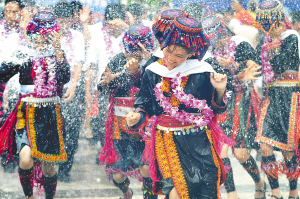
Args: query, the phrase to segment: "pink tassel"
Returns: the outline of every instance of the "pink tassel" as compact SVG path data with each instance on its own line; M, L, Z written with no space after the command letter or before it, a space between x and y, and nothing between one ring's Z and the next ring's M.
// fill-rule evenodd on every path
M113 141L113 131L112 124L113 126L114 107L114 101L112 97L109 99L108 114L105 127L105 143L103 148L100 153L99 157L100 163L101 164L111 165L116 163L118 161L119 157L118 153L115 151Z

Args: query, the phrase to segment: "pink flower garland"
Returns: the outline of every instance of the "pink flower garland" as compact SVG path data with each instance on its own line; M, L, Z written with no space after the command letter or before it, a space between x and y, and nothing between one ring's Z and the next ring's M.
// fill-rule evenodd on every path
M269 59L268 53L266 49L267 45L271 43L271 37L270 39L269 35L266 35L264 39L264 43L262 47L261 56L262 68L262 72L264 79L264 81L266 84L272 82L277 75L273 70L271 65Z
M41 98L52 97L54 92L57 90L56 83L56 68L55 70L56 61L54 57L46 57L48 58L43 58L33 59L33 68L35 72L35 78L34 82L36 95ZM47 71L48 73L48 81L46 80L47 78Z
M226 54L228 57L229 58L232 60L235 60L235 55L237 46L235 41L234 41L230 39L227 44L227 49Z
M173 107L170 101L169 97L165 97L161 89L162 83L158 83L154 89L156 98L159 103L159 104L164 110L167 113L175 119L181 122L193 124L201 128L207 126L211 120L214 116L213 112L208 106L206 102L206 100L199 100L193 96L194 95L188 94L188 95L183 92L183 88L181 86L182 78L180 74L181 73L177 74L176 78L171 80L172 83L171 86L173 90L174 95L182 104L186 105L187 108L195 108L201 111L201 115L195 115L187 112L183 110L183 111L179 112L179 108L177 107Z

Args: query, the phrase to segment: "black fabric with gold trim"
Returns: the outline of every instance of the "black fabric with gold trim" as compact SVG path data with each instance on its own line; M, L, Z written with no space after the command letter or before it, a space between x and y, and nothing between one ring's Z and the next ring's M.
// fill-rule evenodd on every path
M49 105L45 106L37 106L33 104L27 104L26 102L22 102L18 109L18 118L16 128L18 133L23 129L27 134L28 141L31 148L31 153L32 157L45 161L54 162L62 162L67 160L67 155L64 148L64 127L61 112L60 105L56 104ZM18 151L22 150L18 147ZM15 140L18 142L18 139Z

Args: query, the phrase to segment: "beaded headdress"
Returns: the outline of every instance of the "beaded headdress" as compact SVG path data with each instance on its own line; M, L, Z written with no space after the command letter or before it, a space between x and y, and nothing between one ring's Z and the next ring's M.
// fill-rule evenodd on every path
M286 25L290 30L291 26L286 17L283 10L283 5L280 1L276 0L272 0L274 1L265 1L261 3L257 6L257 15L256 20L258 24L258 25L265 34L270 34L271 31L275 25L275 21Z
M26 35L32 40L34 36L38 35L43 36L47 41L49 36L52 32L60 32L60 28L55 17L53 13L46 11L42 11L35 14L32 19L28 24L26 30Z
M192 50L195 54L199 61L202 59L206 52L210 44L209 38L204 34L202 26L200 22L193 18L181 16L177 17L175 17L172 25L170 28L170 32L166 38L164 44L162 48L166 48L165 47L170 45L179 44L183 45L187 48Z
M152 26L152 30L153 30L155 36L160 44L163 43L164 40L170 31L171 26L173 23L174 18L178 16L184 16L187 14L181 9L170 9L162 12L159 17L155 20Z
M146 50L149 52L152 52L154 43L152 33L150 28L148 27L136 24L137 25L132 25L130 26L128 31L125 34L123 38L123 44L125 51L126 54L131 54L136 51L139 50L143 50L139 47L138 43L140 43L144 45Z
M205 17L202 21L203 28L207 36L209 37L210 41L210 45L213 47L216 41L222 37L223 36L234 36L235 34L230 28L224 20L214 15L210 15L210 16Z

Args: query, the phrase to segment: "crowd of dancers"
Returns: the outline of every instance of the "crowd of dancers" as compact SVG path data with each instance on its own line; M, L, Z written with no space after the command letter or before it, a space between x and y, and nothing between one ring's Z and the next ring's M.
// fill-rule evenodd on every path
M84 116L88 129L87 137L92 141L100 138L102 147L97 162L104 165L115 186L122 190L122 199L131 199L134 193L130 187L130 177L135 177L142 181L143 199L156 199L160 194L170 199L221 199L220 188L224 185L229 199L238 199L228 152L231 147L235 157L255 182L254 199L266 199L266 188L269 183L272 192L271 199L282 199L278 181L279 174L285 174L289 181L289 199L298 199L297 182L300 172L299 164L300 112L300 99L298 73L300 62L300 38L296 28L300 23L297 15L290 23L279 0L265 1L252 8L253 13L243 9L241 0L232 0L231 5L235 12L213 13L204 5L197 3L189 4L182 9L171 8L168 3L162 1L152 23L148 18L142 5L136 3L128 6L112 3L106 6L103 22L96 23L89 8L76 1L71 3L60 2L51 7L37 6L33 0L5 0L4 17L0 22L0 153L4 167L17 161L21 185L26 198L34 198L34 187L42 185L47 199L55 197L57 181L70 182L74 156L77 150L80 130ZM260 169L250 153L252 149L262 153ZM285 161L277 161L273 150L282 152ZM267 176L268 184L261 176L263 172ZM57 163L60 169L54 169Z

